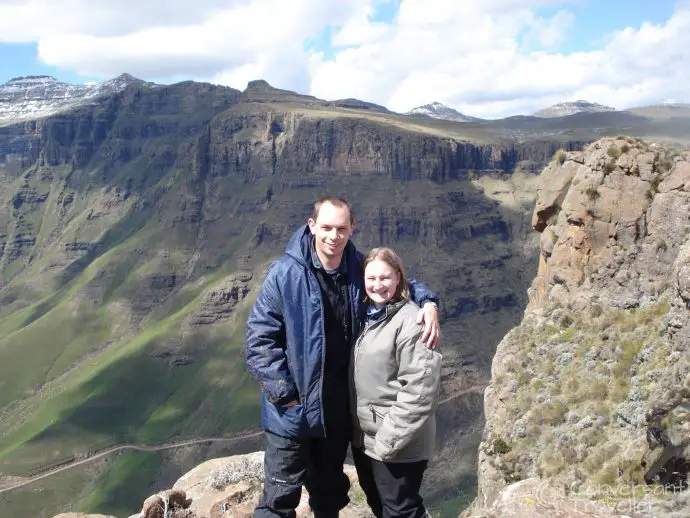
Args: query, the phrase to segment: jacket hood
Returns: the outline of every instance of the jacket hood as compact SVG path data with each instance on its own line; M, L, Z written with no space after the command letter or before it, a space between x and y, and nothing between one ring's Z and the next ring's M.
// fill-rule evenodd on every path
M305 266L309 265L311 260L311 249L312 235L308 225L305 225L296 231L289 240L286 249L286 254L292 257ZM350 239L343 252L343 259L348 265L353 263L357 259L356 254L356 248Z

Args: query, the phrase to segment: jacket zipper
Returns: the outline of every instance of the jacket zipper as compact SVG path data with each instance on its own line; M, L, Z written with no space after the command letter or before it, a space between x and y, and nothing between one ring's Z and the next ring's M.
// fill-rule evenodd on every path
M356 395L357 391L355 383L357 368L357 361L359 354L360 346L364 336L370 327L371 323L367 323L361 331L360 334L355 343L354 355L352 361L352 384L354 391L355 400L351 406L353 417L357 417ZM364 433L358 423L358 419L355 419L357 431L360 435L360 443L363 444Z
M316 292L318 295L320 305L321 319L321 330L322 334L321 357L322 363L320 371L320 398L319 396L323 432L325 437L327 436L325 416L323 401L323 390L325 363L326 351L325 328L325 311L320 287L314 273L307 268L308 274L313 282L312 281L312 286L315 282L318 289Z
M355 344L355 348L354 365L355 369L354 370L356 373L356 363L359 355L361 344L366 333L370 329L375 325L383 321L385 321L388 317L388 311L386 311L385 315L381 318L374 321L367 322L361 332Z
M360 352L361 344L365 335L372 325L377 322L372 323L367 323L360 334L356 342L355 347L355 351L353 363L354 363L353 368L353 379L356 375L357 366L357 362Z
M371 411L374 423L377 421L377 417L382 420L385 419L385 415L384 415L379 412L377 412L373 406L374 405L370 405L370 411Z
M355 352L353 362L353 383L356 378L357 366L357 362L361 348L361 344L366 333L375 325L388 319L389 313L386 309L385 315L377 320L369 322L367 322L356 342L355 347ZM373 421L376 422L378 417L383 420L385 416L375 410L372 404L369 406L372 415Z

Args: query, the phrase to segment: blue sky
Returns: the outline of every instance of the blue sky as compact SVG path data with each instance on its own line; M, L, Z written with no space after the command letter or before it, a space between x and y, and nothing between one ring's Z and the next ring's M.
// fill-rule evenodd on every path
M663 23L670 18L675 4L675 0L588 0L574 3L567 7L576 16L575 29L562 48L563 52L573 52L591 50L600 46L605 37L614 31L629 27L636 28L646 22L657 24ZM544 8L542 11L549 12Z
M3 83L12 78L20 76L35 75L50 75L67 82L80 83L90 79L82 77L68 70L65 70L43 64L38 57L37 52L37 45L34 43L26 43L22 44L12 43L0 43L0 83Z
M61 0L14 0L0 3L0 84L16 76L49 75L70 83L100 81L127 72L146 80L166 83L187 79L208 81L243 89L250 79L267 79L271 84L328 99L355 97L402 111L437 100L466 113L489 118L532 111L554 102L581 98L620 108L672 100L690 102L690 94L684 86L690 82L690 54L678 50L690 47L690 0L395 0L175 0L111 0L69 0L69 10Z

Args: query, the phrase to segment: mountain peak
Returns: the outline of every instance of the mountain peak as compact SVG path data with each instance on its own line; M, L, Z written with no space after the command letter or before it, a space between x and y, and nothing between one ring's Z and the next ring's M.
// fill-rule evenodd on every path
M110 82L118 82L131 84L132 83L142 83L146 82L142 80L136 77L135 77L128 73L123 73L112 79L111 78Z
M565 102L559 103L544 109L536 111L532 116L547 118L561 117L571 115L578 113L595 113L615 111L615 108L584 100L576 100L578 101Z
M143 80L133 76L127 73L123 73L118 76L102 83L100 83L101 88L108 89L123 89L131 85L145 85L153 87L157 85L151 82L147 82Z
M245 91L252 90L263 90L274 89L266 80L260 79L255 79L257 80L252 80L248 82Z
M125 73L115 78L97 84L72 84L63 82L51 76L41 75L17 77L0 86L0 121L9 121L33 119L42 117L87 103L98 97L105 95L111 95L121 91L133 84L154 87L155 83L148 83Z
M60 83L55 77L47 75L31 75L27 76L14 77L1 86L13 85L37 85L53 83Z
M461 122L471 122L479 120L479 119L465 115L452 108L449 107L438 101L431 102L432 103L417 107L405 113L407 115L418 115L425 116L437 119L447 120Z
M313 96L299 94L293 91L277 88L262 79L248 81L247 86L242 95L243 101L266 102L285 101L312 102L316 100Z

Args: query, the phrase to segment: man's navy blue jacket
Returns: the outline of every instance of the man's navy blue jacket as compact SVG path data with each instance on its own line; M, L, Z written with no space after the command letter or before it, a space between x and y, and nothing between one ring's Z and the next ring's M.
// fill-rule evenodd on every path
M328 408L328 403L322 400L322 392L325 350L325 338L322 296L317 278L310 266L312 234L306 225L297 231L288 242L286 253L271 265L248 320L246 351L246 359L249 370L259 381L262 389L262 427L266 430L285 437L322 437L326 434L324 412L346 412L347 409ZM349 240L344 251L343 259L346 263L352 326L351 340L356 340L364 317L363 256ZM410 281L411 298L419 304L430 301L438 302L437 297L423 284ZM296 399L300 403L287 409L281 406Z

